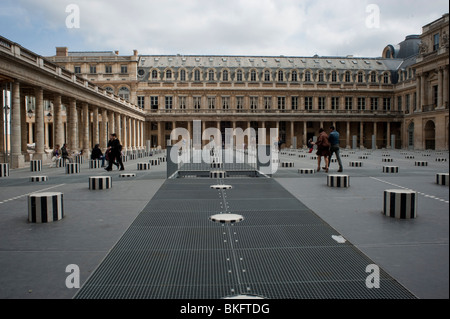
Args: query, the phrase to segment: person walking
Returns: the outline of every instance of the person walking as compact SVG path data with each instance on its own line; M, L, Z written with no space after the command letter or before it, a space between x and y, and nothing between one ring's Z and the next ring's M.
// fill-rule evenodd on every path
M72 163L72 159L70 155L69 154L68 147L67 149L67 145L68 144L64 143L62 148L61 149L61 156L65 164L67 159L69 163Z
M331 163L331 158L333 154L333 152L336 156L339 166L338 172L343 172L343 167L342 162L340 156L339 138L340 136L338 130L337 132L334 126L330 126L330 132L328 138L330 145L330 152L329 163Z
M111 140L108 148L110 151L109 156L109 160L108 167L104 170L111 171L112 171L112 166L115 161L117 161L121 171L124 170L124 166L121 158L121 154L122 146L120 142L115 133L112 133L110 136Z
M329 162L328 164L328 159L330 155L330 146L328 138L328 136L322 127L319 130L319 136L316 142L312 142L312 144L317 146L317 150L316 154L318 157L318 165L317 172L320 172L321 158L324 157L325 165L324 170L325 168L325 172L328 172Z

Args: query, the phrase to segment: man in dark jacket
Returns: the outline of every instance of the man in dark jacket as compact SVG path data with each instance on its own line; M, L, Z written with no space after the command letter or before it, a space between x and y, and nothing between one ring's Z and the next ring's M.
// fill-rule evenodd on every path
M329 141L331 146L330 147L330 152L329 163L331 163L331 157L335 152L336 156L337 160L338 160L339 168L338 172L342 172L343 171L343 167L339 152L339 133L336 131L334 126L331 126L330 128Z
M99 144L96 144L93 149L91 153L91 160L102 160L102 164L101 167L104 167L105 165L105 157L102 152L100 148L99 149Z
M116 160L120 167L120 170L124 170L124 166L121 158L121 154L122 146L115 133L110 134L110 142L108 148L109 151L110 149L109 162L108 167L104 169L111 172L112 168L112 165Z

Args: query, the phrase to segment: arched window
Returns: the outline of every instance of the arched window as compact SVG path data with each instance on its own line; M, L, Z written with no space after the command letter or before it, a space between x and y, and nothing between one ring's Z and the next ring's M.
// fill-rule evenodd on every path
M363 79L364 77L362 72L359 72L358 75L358 83L363 83Z
M210 69L208 72L208 80L210 81L214 81L214 70Z
M305 82L310 82L311 80L311 75L310 71L306 71L305 74Z
M186 81L186 72L183 68L180 72L180 81Z
M158 78L158 74L157 70L152 70L152 74L151 72L152 76L152 79L155 80Z
M119 91L118 95L124 99L128 101L129 101L130 95L130 90L126 87L121 87L119 90Z
M194 72L194 81L200 81L200 72L197 68Z
M105 87L105 90L110 93L114 94L114 89L108 86L109 87Z
M225 70L222 72L222 80L225 81L229 81L228 78L228 72L229 71Z
M349 71L348 70L345 74L345 82L351 82L351 75Z
M319 71L319 82L324 82L324 72L323 71Z
M252 70L250 76L250 80L253 82L257 81L256 80L256 71L254 70Z
M236 77L236 81L238 82L242 82L242 70L237 70Z
M334 71L333 70L331 78L332 82L337 82L337 73L338 72Z
M293 82L297 82L298 80L297 71L293 70L295 71L292 71L291 76L291 81Z
M388 73L384 73L383 76L383 82L384 84L388 84L389 82L389 75Z
M269 70L265 70L264 73L264 81L268 82L269 80L270 82L270 72Z
M377 77L376 72L372 72L371 75L371 81L372 83L376 83L377 81Z
M166 73L166 80L171 80L172 78L172 71L171 70L167 70Z
M282 70L279 70L278 73L278 81L280 82L284 81L284 75Z

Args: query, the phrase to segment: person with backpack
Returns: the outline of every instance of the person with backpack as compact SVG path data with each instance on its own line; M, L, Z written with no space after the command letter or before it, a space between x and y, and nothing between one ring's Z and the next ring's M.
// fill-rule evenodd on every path
M111 133L113 134L110 134L110 144L109 142L107 152L108 150L110 151L108 157L109 157L108 162L108 167L105 168L105 170L110 171L112 171L112 166L115 161L117 161L121 171L124 170L124 166L121 158L121 154L122 146L120 142L115 133Z

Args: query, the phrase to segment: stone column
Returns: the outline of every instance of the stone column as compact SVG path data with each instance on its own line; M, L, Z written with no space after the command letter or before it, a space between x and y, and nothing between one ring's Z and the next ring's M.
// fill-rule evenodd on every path
M443 70L441 67L438 71L438 96L436 108L441 108L443 105ZM448 86L446 89L448 90Z
M128 150L128 131L127 118L124 114L122 120L121 118L122 127L122 131L123 139L122 143L123 147L123 150L126 151Z
M121 119L121 115L120 113L116 113L115 120L115 133L117 134L117 138L118 138L122 145L123 146L122 130Z
M132 119L132 144L133 150L136 150L137 149L137 145L136 141L137 143L136 134L136 119Z
M21 121L20 98L20 84L17 80L13 83L12 92L11 120L10 134L11 148L12 168L19 168L24 167L24 156L22 155L21 142Z
M425 86L425 82L426 82L424 78L422 76L421 81L421 85L420 92L421 97L420 102L420 111L423 111L423 105L424 107L427 103L426 94Z
M443 105L447 104L448 106L448 90L449 86L448 75L448 68L444 68L443 73L443 94L442 103Z
M3 86L0 86L0 163L2 163L6 160L4 157L4 151L5 145L4 141L5 137L4 132L4 127L5 123L4 116L4 111L3 106L4 108L4 103Z
M294 135L294 121L291 121L290 124L290 138L291 144L296 150L297 146L298 145L293 145L294 137L295 133Z
M350 143L350 123L351 122L347 121L346 134L346 148L351 148Z
M83 149L82 147L84 157L90 156L89 155L90 147L89 138L89 134L90 120L88 103L84 102L82 104L83 124Z
M422 77L418 75L415 77L417 78L416 83L416 103L415 110L421 110L421 85Z
M363 149L364 147L364 140L363 142L364 136L364 127L363 122L360 122L360 149Z
M127 118L127 122L128 132L127 130L128 138L128 150L132 151L133 150L132 135L132 121L131 117L129 117Z
M100 129L100 147L104 153L105 149L106 151L108 138L107 127L107 115L108 117L107 111L106 109L102 109L102 119Z
M390 136L390 122L386 122L387 130L387 148L390 148L391 147L390 142L391 137Z
M307 144L307 122L305 121L303 121L303 146L306 146Z
M76 105L76 99L72 98L71 97L69 104L69 109L68 107L69 112L68 127L68 147L70 151L78 149L78 127L77 125L78 117Z
M20 113L21 111L21 150L25 161L29 161L29 158L27 148L28 138L27 133L27 129L28 125L27 121L26 102L27 96L23 95L21 98Z
M94 144L99 144L99 117L98 110L99 112L98 106L93 106L92 109L92 120L93 124L92 129L92 137L94 146L96 145Z
M44 127L45 129L44 120L44 115L43 88L35 88L35 98L36 102L35 111L35 140L34 138L35 146L35 154L33 155L33 159L42 160L44 159L44 155L45 151L44 148L45 138Z
M375 121L373 125L373 133L375 137L375 149L377 149L377 122Z
M262 134L258 139L258 143L261 145L266 145L267 143L267 136L265 124L265 121L261 121L260 123L261 123Z
M113 111L108 111L108 135L114 133L115 133L115 123L114 119L115 119Z
M55 145L59 145L61 148L64 142L64 128L62 118L62 108L61 95L57 94L56 93L53 97L54 120L53 122L54 128L54 143Z

